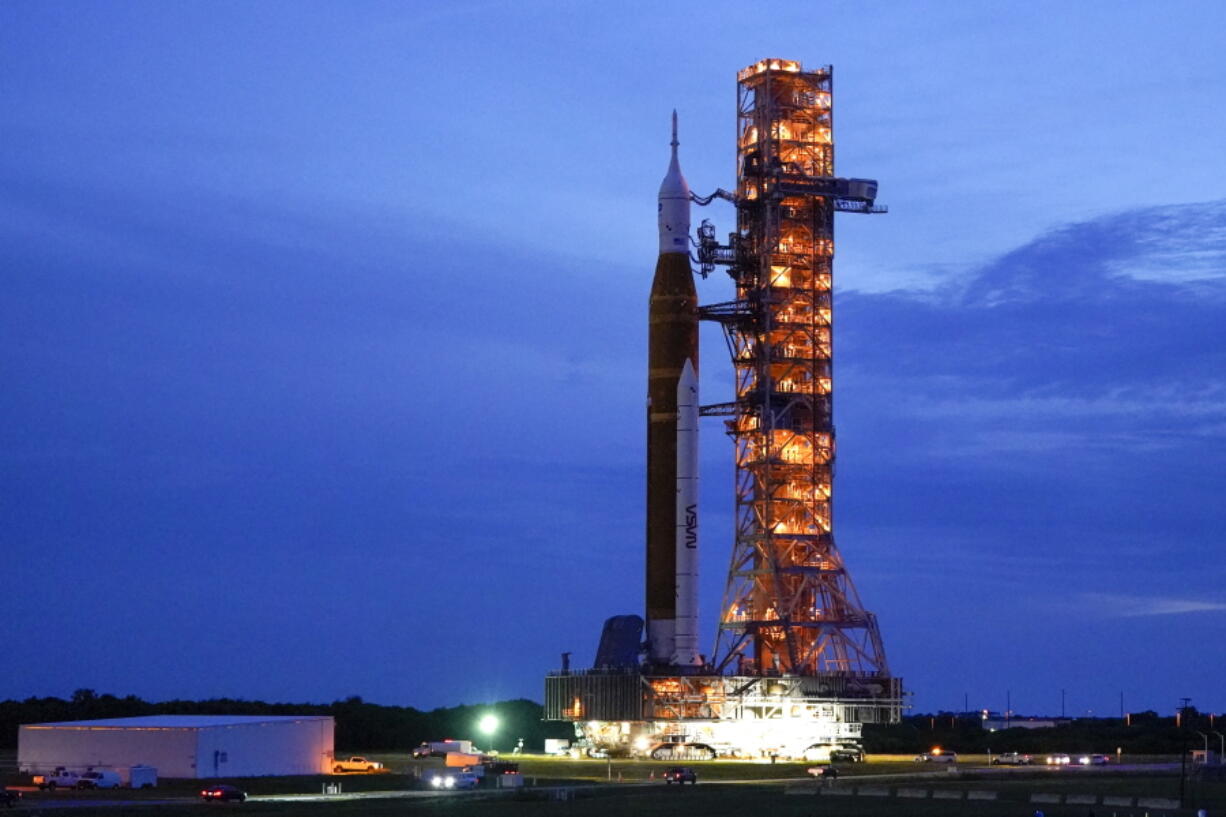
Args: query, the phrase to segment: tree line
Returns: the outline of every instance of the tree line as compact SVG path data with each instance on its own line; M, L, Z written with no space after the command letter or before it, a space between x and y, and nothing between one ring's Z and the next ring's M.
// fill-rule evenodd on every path
M18 727L23 724L160 715L330 715L336 720L335 745L339 751L407 751L425 741L448 738L470 739L482 749L512 750L521 737L527 751L541 751L545 737L573 738L573 729L569 724L542 721L543 707L525 698L483 705L465 705L424 711L409 707L374 704L355 696L325 704L303 703L275 703L224 698L195 701L177 700L150 703L132 695L121 697L78 688L68 700L55 697L0 701L0 748L12 749L17 747ZM493 736L479 734L476 724L484 715L493 713L500 723Z
M510 751L522 737L526 751L541 751L545 738L574 738L573 728L569 723L544 722L542 706L526 698L483 705L467 705L423 711L410 707L374 704L355 696L325 704L303 703L274 703L224 698L195 701L177 700L150 703L131 695L120 697L79 688L68 700L52 697L0 701L0 748L15 749L20 724L158 715L330 715L336 720L335 743L338 751L407 751L425 741L449 738L473 740L479 748ZM1053 752L1148 754L1174 754L1203 745L1199 733L1226 732L1226 724L1216 725L1214 718L1189 707L1177 718L1159 716L1154 712L1133 713L1129 718L1081 718L1047 729L1014 728L988 732L975 713L912 714L893 725L865 724L862 741L868 754L924 753L935 746L962 753L1011 752L1038 754ZM476 723L487 713L498 717L499 727L493 736L480 735ZM1214 737L1209 748L1218 748Z
M1032 729L1016 727L994 731L985 730L977 713L912 714L894 725L866 724L863 730L865 750L869 753L893 754L926 752L936 745L950 751L973 754L1015 752L1035 755L1058 752L1116 754L1117 750L1126 755L1176 754L1204 746L1201 733L1211 735L1210 749L1218 750L1218 740L1211 732L1226 732L1226 722L1216 725L1214 716L1201 713L1190 707L1178 717L1162 717L1152 711L1131 714L1128 718L1077 718L1053 727Z

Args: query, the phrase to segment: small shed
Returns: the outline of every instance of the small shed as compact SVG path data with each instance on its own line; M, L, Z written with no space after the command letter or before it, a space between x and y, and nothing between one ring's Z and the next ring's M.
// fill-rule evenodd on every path
M155 767L162 778L204 778L324 774L332 769L335 723L331 716L297 715L275 716L203 715L156 715L138 717L21 725L18 738L18 764L21 769L32 772L47 772L59 767L76 770L129 767L142 764Z

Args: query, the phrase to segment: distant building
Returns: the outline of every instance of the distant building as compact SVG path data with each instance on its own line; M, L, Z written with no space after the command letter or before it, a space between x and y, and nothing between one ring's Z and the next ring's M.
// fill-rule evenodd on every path
M321 774L332 769L335 723L331 716L156 715L152 716L21 725L18 737L18 764L23 771L44 772L60 767L76 771L146 765L156 767L161 778L202 778Z

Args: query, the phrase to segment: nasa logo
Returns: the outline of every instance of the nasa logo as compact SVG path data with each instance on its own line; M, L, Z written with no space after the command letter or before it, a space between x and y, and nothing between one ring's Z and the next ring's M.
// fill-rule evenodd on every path
M696 504L692 504L686 507L686 519L685 523L686 533L686 538L685 547L691 549L695 549L697 542L697 522Z

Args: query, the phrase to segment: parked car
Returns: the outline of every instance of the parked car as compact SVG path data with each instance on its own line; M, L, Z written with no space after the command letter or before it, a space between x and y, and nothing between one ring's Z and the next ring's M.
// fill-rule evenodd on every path
M1092 765L1107 765L1110 759L1108 755L1102 754L1081 755L1077 761L1079 765L1087 766Z
M807 772L810 776L833 780L837 779L839 774L838 769L833 766L815 766L807 769Z
M242 802L247 799L247 793L232 785L226 784L217 784L202 790L200 793L202 800L211 802L214 801L235 801Z
M20 801L22 794L18 791L12 791L5 789L0 789L0 806L14 807Z
M383 764L375 761L371 761L364 757L357 756L353 756L347 759L335 759L333 769L334 773L353 772L373 772L383 770Z
M1070 756L1066 754L1055 754L1046 756L1046 765L1054 765L1058 766L1070 764L1071 760Z
M81 774L76 785L77 789L112 789L121 787L121 779L117 772L111 770L91 771Z
M925 753L915 757L914 760L917 762L948 763L952 764L957 762L957 754L954 752L943 752L937 752Z
M697 774L691 767L670 767L663 773L662 777L667 784L677 783L683 785L687 782L693 784L697 784Z
M1033 757L1028 754L1022 754L1015 752L1010 752L998 755L992 759L992 765L1033 765Z

